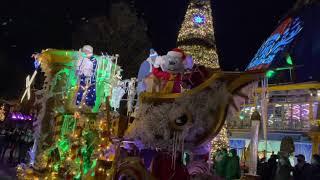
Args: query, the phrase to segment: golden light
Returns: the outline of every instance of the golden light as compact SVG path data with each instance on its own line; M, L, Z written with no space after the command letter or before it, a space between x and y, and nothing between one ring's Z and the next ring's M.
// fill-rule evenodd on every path
M184 50L186 54L191 55L195 63L201 65L211 68L215 69L220 68L217 54L216 49L214 34L213 21L210 0L204 0L200 2L192 1L189 5L178 35L177 43L179 47ZM204 18L202 24L198 24L194 22L194 18L196 15L200 15Z
M4 121L5 117L5 108L3 104L0 109L0 121Z

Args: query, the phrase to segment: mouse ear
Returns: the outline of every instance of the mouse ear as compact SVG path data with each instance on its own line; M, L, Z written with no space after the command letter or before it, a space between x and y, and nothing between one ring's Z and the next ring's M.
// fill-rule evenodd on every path
M189 55L187 56L186 57L184 61L184 65L185 69L192 69L194 64L194 62L192 58L193 57Z

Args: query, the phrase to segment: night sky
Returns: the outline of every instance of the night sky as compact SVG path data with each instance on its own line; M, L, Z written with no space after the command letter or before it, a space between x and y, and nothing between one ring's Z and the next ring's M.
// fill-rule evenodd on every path
M0 99L7 99L20 97L25 85L25 77L33 72L33 61L30 57L32 53L41 51L41 49L51 48L68 49L78 49L81 47L72 47L71 39L71 35L77 25L83 21L82 18L88 18L98 16L104 16L107 14L110 1L106 0L89 0L91 1L67 0L43 1L37 0L2 0L0 8L0 77L1 82L0 91ZM295 2L295 0L215 0L212 1L215 30L218 52L223 70L234 70L237 68L243 70L263 42L276 27L280 19L285 15ZM147 23L148 27L148 33L152 42L153 47L159 52L163 53L175 47L177 34L188 4L188 0L136 0L134 3L137 10Z

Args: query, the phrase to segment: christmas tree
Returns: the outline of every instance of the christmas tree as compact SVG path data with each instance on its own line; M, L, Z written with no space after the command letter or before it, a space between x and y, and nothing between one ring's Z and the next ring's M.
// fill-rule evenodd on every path
M227 127L228 126L224 125L219 133L211 142L211 146L210 157L213 158L217 150L222 149L228 149L229 147L229 140L228 136Z
M218 57L216 50L214 34L211 5L209 0L191 0L189 5L183 22L178 36L177 45L182 49L188 54L192 56L196 64L215 69L220 68L219 64Z
M5 117L5 108L3 104L0 109L0 121L4 121Z

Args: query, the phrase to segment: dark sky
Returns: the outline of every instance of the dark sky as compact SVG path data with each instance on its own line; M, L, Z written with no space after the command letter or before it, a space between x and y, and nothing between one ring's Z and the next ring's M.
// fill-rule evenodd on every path
M8 99L12 97L20 97L25 85L25 76L33 72L33 62L30 57L32 53L47 48L63 48L67 49L80 47L71 47L71 34L77 24L81 22L81 17L106 16L110 1L106 0L93 0L87 1L77 0L56 0L52 1L28 0L2 0L0 8L0 78L1 83L0 90L0 98ZM238 67L243 70L249 62L261 44L276 27L280 19L294 4L295 0L212 0L217 45L221 65L224 70L233 70ZM148 31L154 48L163 53L174 47L178 31L187 7L188 0L136 0L134 3L138 11L144 14L144 18L148 26Z

